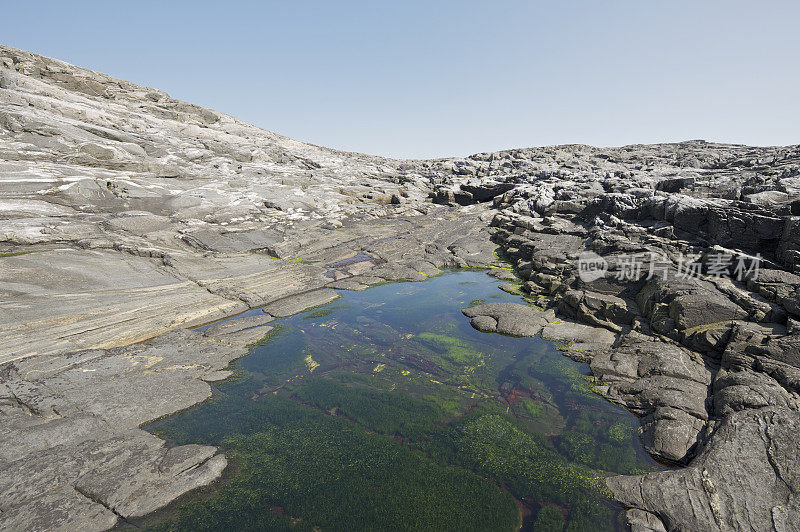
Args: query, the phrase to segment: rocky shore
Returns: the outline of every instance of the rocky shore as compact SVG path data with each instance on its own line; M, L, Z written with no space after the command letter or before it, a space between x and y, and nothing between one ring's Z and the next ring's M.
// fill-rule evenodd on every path
M454 175L444 178L434 193L438 203L468 204L492 196L494 237L525 281L521 288L541 305L613 336L612 342L593 340L569 346L573 356L589 361L599 393L640 415L643 444L653 456L684 467L673 471L608 480L616 498L631 508L626 515L633 530L796 530L799 522L798 493L800 358L797 239L800 172L800 148L751 148L691 142L677 145L606 150L576 146L477 155L453 165ZM521 304L518 309L473 308L466 311L476 329L549 337L540 317ZM554 339L583 339L585 332L570 333L568 324ZM581 263L598 267L581 271Z
M800 522L800 436L800 291L800 147L754 148L701 142L615 148L562 146L480 154L461 159L402 161L336 151L298 142L144 87L16 49L0 46L0 395L0 472L0 526L9 529L107 529L121 520L142 516L220 475L227 461L214 447L190 445L170 448L138 426L207 399L213 382L230 376L225 367L269 331L269 321L336 298L336 289L358 290L383 281L422 280L446 267L497 266L497 246L519 276L496 270L539 306L487 303L464 311L478 330L558 340L571 356L590 362L598 392L641 416L642 440L650 454L681 467L640 477L612 477L607 484L625 506L632 530L714 529L795 530ZM194 331L193 327L263 306L263 314Z

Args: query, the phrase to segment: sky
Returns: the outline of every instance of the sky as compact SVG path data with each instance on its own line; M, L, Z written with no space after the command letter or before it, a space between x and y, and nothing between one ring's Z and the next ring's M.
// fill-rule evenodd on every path
M403 158L458 156L501 149L573 143L610 146L698 139L756 145L800 144L800 3L796 0L658 0L399 1L163 1L112 2L106 1L3 2L0 43L35 52L168 92L171 96L230 114L244 121L299 140L350 151Z

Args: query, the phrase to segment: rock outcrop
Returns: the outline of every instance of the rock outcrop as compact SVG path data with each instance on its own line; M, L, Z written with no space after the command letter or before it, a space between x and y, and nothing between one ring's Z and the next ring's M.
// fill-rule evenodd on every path
M695 142L604 149L577 145L511 150L454 159L400 161L332 150L298 142L144 87L27 52L0 46L0 403L4 430L0 440L0 527L12 529L100 529L159 508L176 497L219 476L226 459L210 446L172 447L138 428L142 423L193 405L210 395L209 382L227 377L226 365L269 331L269 321L334 299L333 289L359 290L384 281L422 280L446 267L485 267L497 264L497 245L523 281L505 288L525 291L537 306L489 303L463 310L478 330L516 335L539 335L559 342L569 355L590 362L598 391L640 415L646 450L681 468L639 477L614 477L608 483L634 530L797 530L800 394L800 146L762 148ZM187 329L264 305L267 313L192 331ZM515 282L514 275L498 269L497 276Z
M763 529L796 530L798 483L789 472L796 468L799 437L789 435L800 419L797 284L798 256L793 247L799 198L800 147L752 148L692 142L663 146L633 146L614 150L569 146L476 155L462 161L451 175L439 178L434 200L470 204L458 191L478 177L514 186L492 197L494 237L525 283L521 286L537 304L615 336L607 349L573 347L573 355L589 362L600 393L640 415L644 447L654 456L684 467L675 471L608 481L616 497L630 507L628 521L633 530ZM476 309L469 314L476 329L517 334L535 333L536 326L500 328L496 315ZM538 323L525 312L515 318L529 325Z

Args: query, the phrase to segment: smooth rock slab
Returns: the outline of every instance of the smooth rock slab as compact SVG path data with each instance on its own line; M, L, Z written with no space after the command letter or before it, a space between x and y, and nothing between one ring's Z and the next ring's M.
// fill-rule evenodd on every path
M800 431L800 413L786 409L772 407L734 413L722 422L710 442L687 468L653 473L638 477L614 476L606 481L616 498L624 504L657 515L668 530L796 530L800 519L800 470L796 467L800 460L800 447L797 443L797 435Z
M262 308L263 312L275 317L287 317L302 312L311 308L323 305L333 301L340 297L336 291L329 289L320 289L288 297L277 301Z
M275 319L269 315L263 316L251 316L240 318L233 318L211 325L202 332L206 336L212 336L235 333L256 327L261 327L259 331L266 335L272 327L262 327Z
M181 494L211 482L219 476L227 463L224 456L216 454L216 447L188 445L168 449L162 440L139 429L134 430L100 441L88 441L69 449L58 447L29 455L10 464L0 479L3 511L0 515L0 528L7 530L19 529L62 530L102 530L114 525L117 515L125 517L138 517L159 509Z
M32 356L0 367L0 415L5 430L0 431L0 530L106 530L115 524L118 514L127 517L143 515L163 506L181 494L216 479L225 467L225 459L214 447L193 445L168 448L162 440L138 428L142 423L175 412L210 397L212 388L204 381L223 378L231 373L222 370L234 359L247 353L247 345L253 341L253 332L261 327L207 337L196 331L174 331L145 343L108 350L93 350L57 356Z
M612 345L616 338L615 334L606 329L582 324L564 321L558 321L544 326L541 335L545 339L564 343L566 348L571 351L578 351L599 350L604 351Z
M513 336L523 336L532 337L538 335L548 322L546 314L528 306L516 303L487 303L463 309L462 313L471 319L471 323L475 328L484 332L496 332Z

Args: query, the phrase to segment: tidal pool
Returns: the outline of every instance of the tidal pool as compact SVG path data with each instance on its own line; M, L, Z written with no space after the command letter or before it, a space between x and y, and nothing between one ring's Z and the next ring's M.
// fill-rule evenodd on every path
M566 358L551 343L540 338L514 338L474 331L459 309L482 301L525 301L498 289L499 282L480 271L448 272L420 283L385 284L360 292L343 292L341 300L277 322L276 329L250 353L233 365L237 375L218 385L211 400L145 428L175 444L201 443L221 446L232 463L227 479L182 500L141 525L162 530L386 530L592 530L617 528L617 506L607 498L604 477L615 473L631 474L660 468L641 448L636 417L591 392L587 366Z

